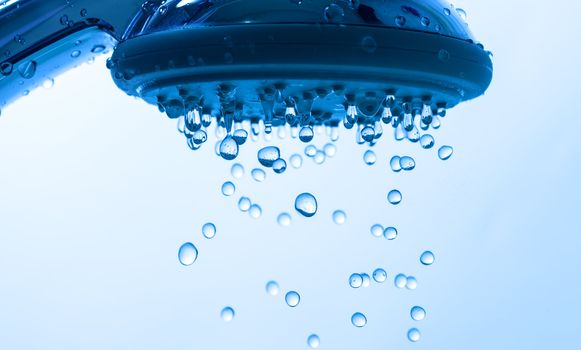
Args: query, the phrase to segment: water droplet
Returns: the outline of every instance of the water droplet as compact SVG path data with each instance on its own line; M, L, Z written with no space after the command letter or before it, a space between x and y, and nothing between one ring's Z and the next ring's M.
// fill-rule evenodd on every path
M264 170L257 168L256 168L251 171L251 175L254 180L258 182L262 182L265 180L266 176L266 174Z
M402 195L400 191L395 189L389 192L387 197L390 204L397 205L402 201Z
M447 160L452 156L453 152L453 148L449 146L442 146L438 151L438 155L441 160Z
M430 25L431 21L429 18L424 16L425 17L422 17L420 21L423 26L428 27Z
M238 204L238 208L243 212L247 212L250 208L252 203L248 197L241 197L239 200Z
M277 221L280 226L284 226L285 227L290 225L292 220L292 219L289 213L284 212L280 214L279 214L277 218Z
M406 284L405 287L410 290L415 290L417 287L417 282L416 278L412 276L408 276L406 280Z
M80 56L81 55L81 51L79 50L75 50L73 51L72 51L70 55L72 58L76 58Z
M216 234L216 228L214 224L212 223L207 223L203 225L202 229L202 233L205 238L210 239L214 238Z
M346 215L344 211L340 210L335 210L337 211L334 211L332 216L335 223L339 225L343 225L345 223L346 219Z
M397 26L401 27L405 26L405 25L407 21L405 17L403 16L398 16L395 18L395 22Z
M425 319L426 313L424 309L422 307L418 306L413 306L410 311L410 315L413 320L416 321L420 321L424 319Z
M297 169L301 168L303 161L302 156L298 154L293 154L290 158L290 162L292 167L296 169Z
M420 144L422 148L426 149L430 149L434 146L435 142L434 137L428 134L424 134L426 135L421 136L420 140Z
M361 273L362 281L362 287L366 288L369 287L370 283L370 276L366 273Z
M398 156L393 156L390 161L390 166L393 172L400 172L402 169L400 163L400 159L402 159Z
M45 80L44 80L42 84L43 88L48 89L52 88L54 85L54 79L50 78L49 78Z
M411 328L408 332L407 334L408 340L412 342L416 342L420 340L421 336L421 335L420 331L416 328Z
M465 10L461 8L456 8L456 10L461 19L465 22L467 21L467 14Z
M272 146L267 146L258 151L258 154L257 154L260 164L266 167L272 167L274 162L278 159L280 158L280 150L278 147Z
M255 219L259 219L262 214L262 209L259 205L255 204L252 204L249 209L248 211L250 216Z
M450 9L446 8L444 8L444 14L448 16L452 14L451 13Z
M405 287L407 283L407 276L406 276L403 274L399 274L395 276L394 280L394 284L397 288L401 289Z
M268 281L266 285L266 293L272 296L276 296L280 293L280 289L279 284L275 281Z
M307 341L308 346L314 349L318 348L320 344L320 340L319 336L315 334L312 334L308 336Z
M361 138L366 142L370 142L374 140L375 136L375 131L373 127L371 126L365 126L361 131Z
M373 275L372 273L373 278L377 283L381 283L385 282L387 278L387 274L385 270L381 268L377 268L379 269L374 270Z
M232 182L228 181L224 183L221 188L222 194L225 196L232 196L235 192L236 189L234 184Z
M424 265L428 266L433 264L435 260L435 258L434 254L430 251L426 251L422 253L420 257L420 262Z
M37 67L37 65L36 61L31 60L33 61L27 61L23 63L18 66L18 71L22 78L26 79L30 79L35 75Z
M363 283L363 279L361 275L357 273L353 273L349 278L349 285L353 288L359 288L361 287Z
M245 171L244 167L240 164L239 163L235 163L232 167L231 169L231 173L234 178L237 179L241 179L244 175Z
M313 128L310 126L305 126L301 128L299 134L299 138L302 142L307 143L313 140L314 134Z
M335 145L332 143L327 143L323 148L323 150L325 153L327 157L331 158L335 156L336 154L337 149Z
M232 160L236 158L238 154L239 150L239 148L237 142L230 136L226 136L222 141L219 148L220 154L223 159L228 160Z
M91 50L91 52L96 54L99 53L103 52L106 48L104 45L95 45Z
M235 312L233 308L231 307L226 307L222 309L221 314L221 318L226 322L231 322L233 319L235 315Z
M13 67L12 63L8 62L4 62L0 64L0 73L5 76L7 76L11 74L13 69Z
M326 155L324 151L318 149L313 159L314 162L319 165L324 163L326 159Z
M352 315L351 320L352 324L356 327L360 328L365 326L367 322L367 319L365 315L359 312L357 312Z
M336 4L330 4L329 6L325 7L323 15L325 21L327 22L334 23L342 21L342 20L344 16L344 12L343 8Z
M242 129L238 129L234 131L232 136L235 141L238 145L242 145L247 141L248 133L246 130Z
M279 158L274 162L272 166L275 173L280 174L285 172L287 167L287 164L285 160L281 158Z
M302 215L306 217L310 217L314 216L317 211L317 200L312 194L308 193L302 193L296 197L295 204L295 209Z
M446 62L449 61L450 57L450 53L446 50L445 49L441 49L438 53L438 59L442 61L442 62Z
M378 46L376 40L371 36L364 36L361 42L361 47L364 52L369 53L374 53L377 49Z
M192 138L195 144L200 145L203 143L207 141L207 133L203 130L198 130L194 132Z
M397 238L398 234L398 232L396 228L392 227L387 227L383 232L383 236L388 240L393 240Z
M187 242L189 243L184 243L179 249L178 254L178 258L181 264L185 266L189 266L193 264L197 259L198 255L198 251L196 247L191 243Z
M292 307L296 307L300 302L300 294L295 291L289 291L285 296L285 300L288 306Z
M374 224L370 229L371 234L375 237L381 237L383 233L384 229L382 225L378 224Z
M313 157L315 156L317 152L317 148L313 145L308 145L310 146L305 147L305 155L312 158Z
M371 150L367 150L364 154L364 162L368 165L374 165L376 162L377 158L375 152Z
M405 156L400 158L400 166L402 170L406 171L410 171L414 169L416 165L415 160L412 158L408 156Z

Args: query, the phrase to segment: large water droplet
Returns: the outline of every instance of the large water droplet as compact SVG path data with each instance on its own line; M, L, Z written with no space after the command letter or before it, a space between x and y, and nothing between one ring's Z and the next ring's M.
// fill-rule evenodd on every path
M442 146L438 151L438 155L441 160L447 160L452 156L453 152L453 148L449 146Z
M317 211L317 200L312 194L308 193L302 193L296 197L295 204L295 209L302 215L306 217L310 217L314 216Z
M280 289L279 284L275 281L268 281L266 285L266 293L272 296L276 296L280 293Z
M239 150L239 148L237 142L230 136L226 136L220 144L219 150L220 152L221 157L226 160L232 160L236 158L238 154Z
M351 320L352 324L356 327L360 328L365 326L367 322L367 318L366 317L363 313L357 312L352 315Z
M313 128L309 126L305 126L303 127L302 127L299 133L299 139L303 142L307 143L313 140L314 134Z
M280 150L278 147L272 146L267 146L269 147L265 147L258 151L258 160L260 164L266 167L272 167L275 161L280 158Z
M28 61L21 63L18 67L18 71L22 78L27 79L31 79L35 75L37 67L37 65L36 61L30 60L32 61Z
M292 307L296 307L300 302L300 294L295 291L289 291L285 296L285 300L288 306Z
M298 154L293 154L290 158L290 163L293 168L297 169L301 168L303 161L302 156Z
M236 189L234 184L232 182L228 181L224 183L221 188L222 194L225 196L230 196L234 195Z
M232 136L238 145L243 145L246 141L248 136L248 132L246 130L242 129L238 129L234 131Z
M384 229L382 225L378 224L374 224L370 229L371 234L375 237L381 237L384 231Z
M277 218L277 220L278 224L285 227L290 225L292 221L291 215L285 212L284 212L280 214L279 214Z
M433 264L435 260L435 258L434 254L430 251L426 251L422 253L420 257L420 262L424 265L428 266Z
M420 340L421 336L421 335L420 331L416 328L411 328L408 332L407 334L408 340L412 342L416 342Z
M279 158L274 162L272 166L275 173L280 174L285 172L287 167L287 164L285 160L281 158Z
M334 211L332 216L333 218L333 220L336 224L341 225L345 223L346 219L346 215L344 211L340 210L335 210L337 211Z
M252 204L249 209L248 211L250 216L255 219L259 219L262 214L262 208L257 204Z
M434 146L435 142L434 137L428 134L424 134L426 135L422 135L420 139L420 144L422 148L426 149L430 149Z
M372 165L376 163L377 158L375 152L374 152L371 150L367 150L364 154L364 162L368 165Z
M399 204L402 200L402 195L400 191L395 189L389 192L387 197L390 204L396 205Z
M382 283L386 281L387 277L387 274L385 270L381 268L377 268L379 269L374 270L373 274L372 274L374 281L378 283Z
M251 205L251 200L247 197L241 197L238 203L238 207L242 212L246 212L250 209Z
M390 166L393 172L400 172L402 169L400 163L400 159L402 159L398 156L393 156L390 161Z
M318 348L320 344L320 340L319 336L315 334L312 334L308 336L307 341L308 346L314 349Z
M412 157L406 156L400 158L400 165L402 170L406 171L410 171L414 169L416 165L415 161Z
M198 255L198 251L196 247L191 243L187 242L189 243L184 243L179 249L178 254L178 258L181 264L185 266L188 266L193 264L197 259Z
M456 8L456 10L461 19L466 22L467 20L467 14L465 10L461 8Z
M244 176L245 170L243 166L241 164L237 163L232 166L231 171L232 176L236 179L240 179Z
M418 306L413 306L410 311L410 315L412 319L416 321L420 321L424 319L426 315L426 313L424 309L422 307Z
M251 171L251 175L255 181L259 182L263 182L264 181L266 177L266 173L261 169L256 168Z
M396 228L394 227L387 227L383 232L383 236L388 240L393 240L397 238L398 234L398 232Z
M221 314L220 314L222 319L226 322L231 322L233 319L235 315L235 312L233 308L231 307L226 307L222 309Z
M214 224L212 223L207 223L203 225L202 229L202 233L205 238L210 239L214 238L216 234L216 228Z
M399 274L395 276L394 280L394 284L397 288L401 289L405 287L407 282L407 276L406 276L403 274Z
M349 285L353 288L359 288L361 287L363 283L363 279L361 275L357 273L353 273L349 278Z

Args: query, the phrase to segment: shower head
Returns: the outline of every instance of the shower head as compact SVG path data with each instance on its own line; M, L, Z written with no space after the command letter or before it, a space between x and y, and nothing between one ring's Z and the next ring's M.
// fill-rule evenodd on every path
M334 127L342 123L346 128L372 126L381 120L396 126L405 122L405 116L421 116L422 126L429 126L433 118L460 103L482 95L492 80L492 64L489 53L472 36L465 21L465 13L442 0L204 0L122 1L119 5L111 0L104 1L99 6L80 0L72 3L87 3L88 13L98 14L83 21L84 25L69 35L85 35L80 45L102 48L116 46L107 64L118 87L129 94L156 106L171 118L185 117L185 132L188 137L214 119L230 134L236 122L263 123L265 132L269 134L273 127L285 125L308 127L323 125ZM1 63L4 71L18 69L17 80L26 80L27 69L41 69L40 61L29 58L35 54L24 50ZM63 67L63 58L46 67L45 73ZM6 83L0 79L0 92L6 91ZM74 49L69 39L67 50ZM31 0L17 2L36 3ZM94 6L101 8L92 12Z

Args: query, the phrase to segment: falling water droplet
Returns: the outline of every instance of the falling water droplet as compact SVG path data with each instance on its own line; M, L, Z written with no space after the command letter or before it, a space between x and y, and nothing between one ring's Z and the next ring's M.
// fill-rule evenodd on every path
M285 296L285 300L288 306L292 307L296 307L300 302L300 294L295 291L289 291Z
M365 126L361 131L361 137L364 141L369 142L373 141L375 137L375 131L373 127L371 126Z
M421 336L421 335L420 331L416 328L411 328L408 332L407 334L408 340L412 342L416 342L420 340Z
M242 197L239 199L238 206L239 210L240 210L243 212L247 212L250 208L252 203L248 197Z
M416 278L412 276L408 276L406 280L406 284L405 287L410 290L415 290L417 287L417 282Z
M226 160L232 160L236 158L238 154L239 150L239 148L237 142L229 135L224 138L220 144L219 150L220 152L221 157Z
M310 146L305 147L305 151L304 151L306 156L311 157L311 158L315 156L317 152L317 148L313 145L308 145Z
M275 161L280 158L280 150L278 147L272 146L267 146L258 151L257 155L259 163L265 167L272 167Z
M349 278L349 284L351 287L356 289L361 287L363 283L363 279L360 274L357 273L353 273Z
M222 185L222 186L221 190L223 195L226 196L232 196L235 192L236 189L234 184L232 182L228 181Z
M279 158L274 162L272 166L275 173L280 174L285 172L287 167L287 164L285 160L281 158Z
M362 287L366 288L369 287L370 283L370 276L366 273L361 273L362 281Z
M324 163L326 159L326 155L324 151L318 149L313 159L314 162L319 165Z
M323 15L324 20L327 22L332 23L336 23L342 21L342 20L344 16L344 11L342 7L336 4L330 4L329 6L325 7Z
M346 215L344 211L340 210L337 210L332 213L333 220L337 225L342 225L345 223L346 219Z
M23 63L18 66L18 71L22 78L27 79L31 79L35 75L37 67L37 65L36 61L30 60L32 61L27 61Z
M263 182L266 178L266 174L264 170L257 168L256 168L251 171L251 175L254 180L258 182Z
M438 151L438 155L441 160L447 160L452 156L453 152L453 148L449 146L442 146Z
M424 319L425 319L426 313L426 312L422 307L418 306L413 306L410 311L410 315L413 320L416 321L420 321Z
M388 240L393 240L397 238L398 234L398 232L396 228L394 227L387 227L383 232L383 236Z
M384 231L384 229L382 225L378 224L374 224L370 229L371 234L375 237L381 237Z
M301 168L303 161L302 156L298 154L293 154L290 158L290 162L292 167L296 169L297 169Z
M327 157L331 158L335 156L336 155L337 147L332 143L327 143L323 148L323 150L325 153Z
M292 220L292 219L289 213L284 212L280 214L279 214L277 218L277 221L280 226L284 226L285 227L290 225Z
M221 318L226 322L231 322L233 319L235 315L235 312L233 308L231 307L226 307L222 309L221 314Z
M214 238L216 234L216 228L214 224L212 223L207 223L203 225L202 229L202 233L205 238L210 239Z
M403 274L399 274L395 276L394 280L394 284L397 288L401 289L405 287L407 282L407 276L406 276Z
M435 258L434 254L430 251L426 251L422 253L420 257L420 262L424 265L428 266L433 264L435 260Z
M268 281L266 285L266 293L272 296L277 296L280 292L280 288L277 282L275 281Z
M367 150L364 154L364 162L368 165L372 165L376 163L377 158L375 152L371 150Z
M314 349L318 348L320 344L320 340L319 336L315 334L312 334L308 336L307 341L308 346Z
M420 144L422 148L426 149L430 149L434 146L435 142L434 137L428 134L424 134L426 135L422 135L420 139Z
M314 134L313 128L310 126L305 126L301 128L299 134L299 138L302 142L307 143L313 140Z
M372 274L374 281L378 283L382 283L386 281L387 277L387 274L385 270L381 268L377 268L379 269L374 270L373 274Z
M351 323L356 327L360 328L365 326L367 322L367 319L365 315L359 312L357 312L353 314L351 318Z
M402 169L400 163L400 159L402 159L398 156L393 156L390 161L390 166L393 172L400 172Z
M390 204L397 205L402 201L402 195L400 191L395 189L389 192L387 197Z
M249 209L248 211L250 216L255 219L259 219L262 214L262 209L259 205L255 204L252 204Z
M241 179L244 175L245 171L244 167L240 164L239 163L235 163L232 167L231 169L231 173L234 178L237 179Z
M317 211L317 201L315 197L310 193L302 193L296 197L295 204L295 209L302 215L306 217L311 217L315 215Z
M400 158L400 166L402 170L406 171L410 171L414 169L416 165L415 161L412 157L406 156Z
M198 251L196 247L191 243L187 242L189 243L184 243L179 249L178 254L178 258L181 264L185 266L189 266L193 264L197 259L198 255Z
M242 145L247 141L248 133L246 130L242 129L238 129L234 131L232 136L235 141L238 145Z

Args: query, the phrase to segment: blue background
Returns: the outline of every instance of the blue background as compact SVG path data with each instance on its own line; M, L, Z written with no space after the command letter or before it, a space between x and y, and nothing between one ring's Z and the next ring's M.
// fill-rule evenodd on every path
M301 170L290 169L280 177L270 173L261 185L250 179L249 170L257 165L255 144L243 147L240 160L248 169L233 198L220 195L221 183L231 179L228 163L215 157L212 141L199 152L190 152L174 124L145 103L124 96L113 84L102 59L58 77L54 89L36 91L3 110L0 119L0 349L304 349L309 333L321 335L321 349L516 349L576 348L581 325L579 320L581 287L580 161L579 110L581 3L577 1L464 1L459 5L467 10L472 31L494 53L495 77L487 95L453 109L436 135L437 145L450 144L456 148L452 159L442 163L435 153L385 136L375 148L379 162L370 168L362 162L363 147L355 144L352 132L342 132L337 155L319 166L307 158ZM390 282L400 272L417 276L420 285L413 291L396 289L391 282L354 291L346 282L351 272L372 272L377 266L386 268ZM296 194L310 190L319 200L319 212L313 219L299 218L292 209ZM283 291L298 290L303 299L295 310L285 306L283 295L268 297L263 287L270 278L278 281ZM395 154L412 154L419 165L412 173L396 174L388 170L388 159ZM201 251L197 263L187 268L177 263L177 248L184 242L193 241ZM239 195L247 195L263 207L263 217L256 221L235 208ZM392 242L370 236L369 227L375 223L398 226L400 237ZM397 208L386 203L385 196L392 187L402 190L404 201ZM219 231L213 241L202 238L201 225L207 221L214 221ZM418 263L419 254L428 248L436 252L436 264L427 268ZM409 319L409 307L418 304L427 309L427 318L419 323ZM350 324L350 315L358 310L367 315L368 325L360 330ZM279 141L285 157L302 150L302 145L289 140ZM233 323L223 323L218 314L228 304L237 310ZM330 218L335 208L347 211L347 224L337 227ZM294 223L286 228L276 225L276 215L290 210ZM414 325L423 332L420 343L407 342L406 331ZM319 135L316 142L321 147L327 140Z

